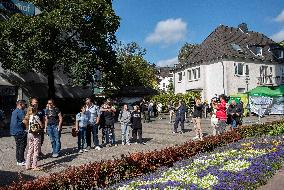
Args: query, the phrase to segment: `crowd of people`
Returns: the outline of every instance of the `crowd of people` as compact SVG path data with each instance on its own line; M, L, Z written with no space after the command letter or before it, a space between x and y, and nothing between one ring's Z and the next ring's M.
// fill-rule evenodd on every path
M122 145L131 145L131 143L139 144L144 144L142 136L142 121L149 122L154 115L159 119L163 119L161 115L163 106L161 103L155 104L156 110L155 110L153 101L147 102L143 99L139 105L135 105L130 111L128 104L124 104L121 110L117 110L112 101L108 99L100 106L90 98L86 98L85 103L81 108L80 112L76 114L75 120L75 124L72 130L72 135L78 138L78 153L88 152L93 145L94 150L99 150L104 147L109 146L117 146L115 135L114 126L116 119L117 113L119 113L117 118L121 126L121 135ZM24 166L28 169L39 170L37 162L39 158L45 156L41 151L41 147L44 142L44 137L46 133L49 137L52 149L52 157L56 158L60 156L61 146L61 133L63 120L61 112L52 99L48 100L45 109L41 110L38 107L38 98L32 98L28 107L26 108L26 101L20 99L16 103L16 108L12 113L10 125L10 134L15 137L16 147L16 155L17 165ZM221 95L219 100L216 98L211 100L211 104L207 107L202 103L200 98L196 97L191 115L195 133L193 140L203 140L203 135L201 122L205 109L211 116L212 135L217 135L226 131L227 124L233 130L241 123L241 119L243 112L242 103L237 103L233 100L230 105L227 104L225 96ZM185 133L184 123L188 115L188 107L180 100L176 106L171 102L167 105L169 113L169 122L173 124L173 133L178 133L179 125L181 129L179 133ZM102 132L102 138L100 143L98 135L100 129ZM24 154L27 144L28 148L26 159ZM130 140L130 128L132 128L132 137Z
M16 147L16 155L17 165L24 166L28 169L39 170L38 164L37 163L40 157L45 155L40 151L44 141L44 134L48 135L50 139L52 150L52 157L56 158L60 156L61 146L61 137L62 123L63 121L61 112L52 99L48 100L47 104L45 109L41 110L38 107L38 98L32 98L27 109L26 100L18 100L16 103L16 109L12 112L10 126L10 134L15 137ZM103 147L108 146L117 146L115 138L114 126L116 113L118 111L113 105L110 99L106 100L100 107L91 98L87 98L79 113L76 114L75 124L72 130L72 135L78 138L78 153L88 152L91 148L93 139L94 150L99 150ZM139 144L144 144L142 137L142 116L139 105L135 105L131 111L128 109L128 105L126 103L119 112L118 119L121 125L122 145L131 145L131 143ZM102 132L102 139L100 145L98 135L100 129ZM129 134L130 132L130 126L132 129L132 142L130 142ZM28 149L26 159L24 154L28 144Z
M209 106L204 105L199 97L195 98L195 102L193 106L192 121L195 133L195 137L193 137L193 140L203 140L203 135L201 121L203 116L209 114L211 115L211 119L212 135L218 135L226 131L228 125L231 131L233 130L242 124L243 110L243 106L242 101L237 102L232 99L229 105L228 100L225 95L220 95L220 98L212 98ZM179 102L179 106L175 109L176 111L176 115L174 124L173 133L178 133L177 129L180 124L181 128L180 133L184 133L184 124L186 117L187 109L185 105L181 102ZM169 109L170 117L170 123L172 119L171 118L174 112L174 108ZM207 112L204 115L203 112Z

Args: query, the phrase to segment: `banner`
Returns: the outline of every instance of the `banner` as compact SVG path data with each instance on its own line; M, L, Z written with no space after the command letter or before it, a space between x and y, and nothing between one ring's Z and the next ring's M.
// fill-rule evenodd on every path
M249 101L251 112L256 114L262 116L266 114L284 114L284 97L275 97L257 96L250 96L249 99Z

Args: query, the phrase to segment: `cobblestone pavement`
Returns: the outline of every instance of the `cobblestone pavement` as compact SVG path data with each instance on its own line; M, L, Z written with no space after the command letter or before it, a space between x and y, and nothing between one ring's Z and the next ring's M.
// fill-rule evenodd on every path
M108 147L104 147L100 150L91 149L90 151L79 155L77 148L77 139L71 136L71 126L64 126L61 139L62 143L62 147L61 156L58 158L51 158L51 147L49 139L46 135L42 149L43 153L47 155L45 159L39 161L39 165L44 170L40 171L28 171L23 167L16 165L15 154L15 143L14 138L9 136L6 131L0 131L0 186L6 185L18 180L20 175L24 179L34 179L35 177L49 175L50 173L62 171L70 166L76 166L91 162L103 160L107 160L115 158L119 158L121 154L127 154L140 151L145 151L158 150L163 148L180 144L194 137L194 132L192 129L192 123L188 121L185 125L186 132L183 134L172 134L173 124L169 124L167 115L161 120L155 120L149 123L143 123L143 137L146 145L135 144L127 145L121 145L120 125L116 122L115 126L116 140L119 146ZM212 133L210 126L210 119L202 119L203 132L205 136ZM268 116L260 119L262 120L260 122L268 122L282 118L279 116ZM244 118L244 124L250 124L258 122L258 118L256 117ZM99 131L99 137L101 143L101 131Z

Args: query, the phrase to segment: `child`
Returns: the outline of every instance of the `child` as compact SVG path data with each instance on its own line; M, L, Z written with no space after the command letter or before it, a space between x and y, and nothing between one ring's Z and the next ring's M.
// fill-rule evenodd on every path
M86 113L86 109L87 108L83 107L81 108L81 112L76 115L76 130L78 133L78 145L79 153L83 153L83 149L86 152L88 152L87 148L86 150L85 148L86 136L87 126L89 119Z
M41 170L37 166L38 157L40 149L41 143L41 139L40 128L43 128L42 122L41 122L39 117L35 114L37 114L37 109L33 107L29 109L29 124L28 141L29 139L28 147L29 145L27 157L26 168L28 171L31 167L32 164L32 170ZM33 127L37 125L39 127ZM38 128L38 130L34 130L37 128Z

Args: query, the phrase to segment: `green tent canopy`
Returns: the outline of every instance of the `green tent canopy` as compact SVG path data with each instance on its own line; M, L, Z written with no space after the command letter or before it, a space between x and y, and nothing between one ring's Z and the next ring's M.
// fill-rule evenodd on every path
M247 92L249 96L266 96L271 97L280 96L284 96L284 85L279 85L281 86L259 86Z

